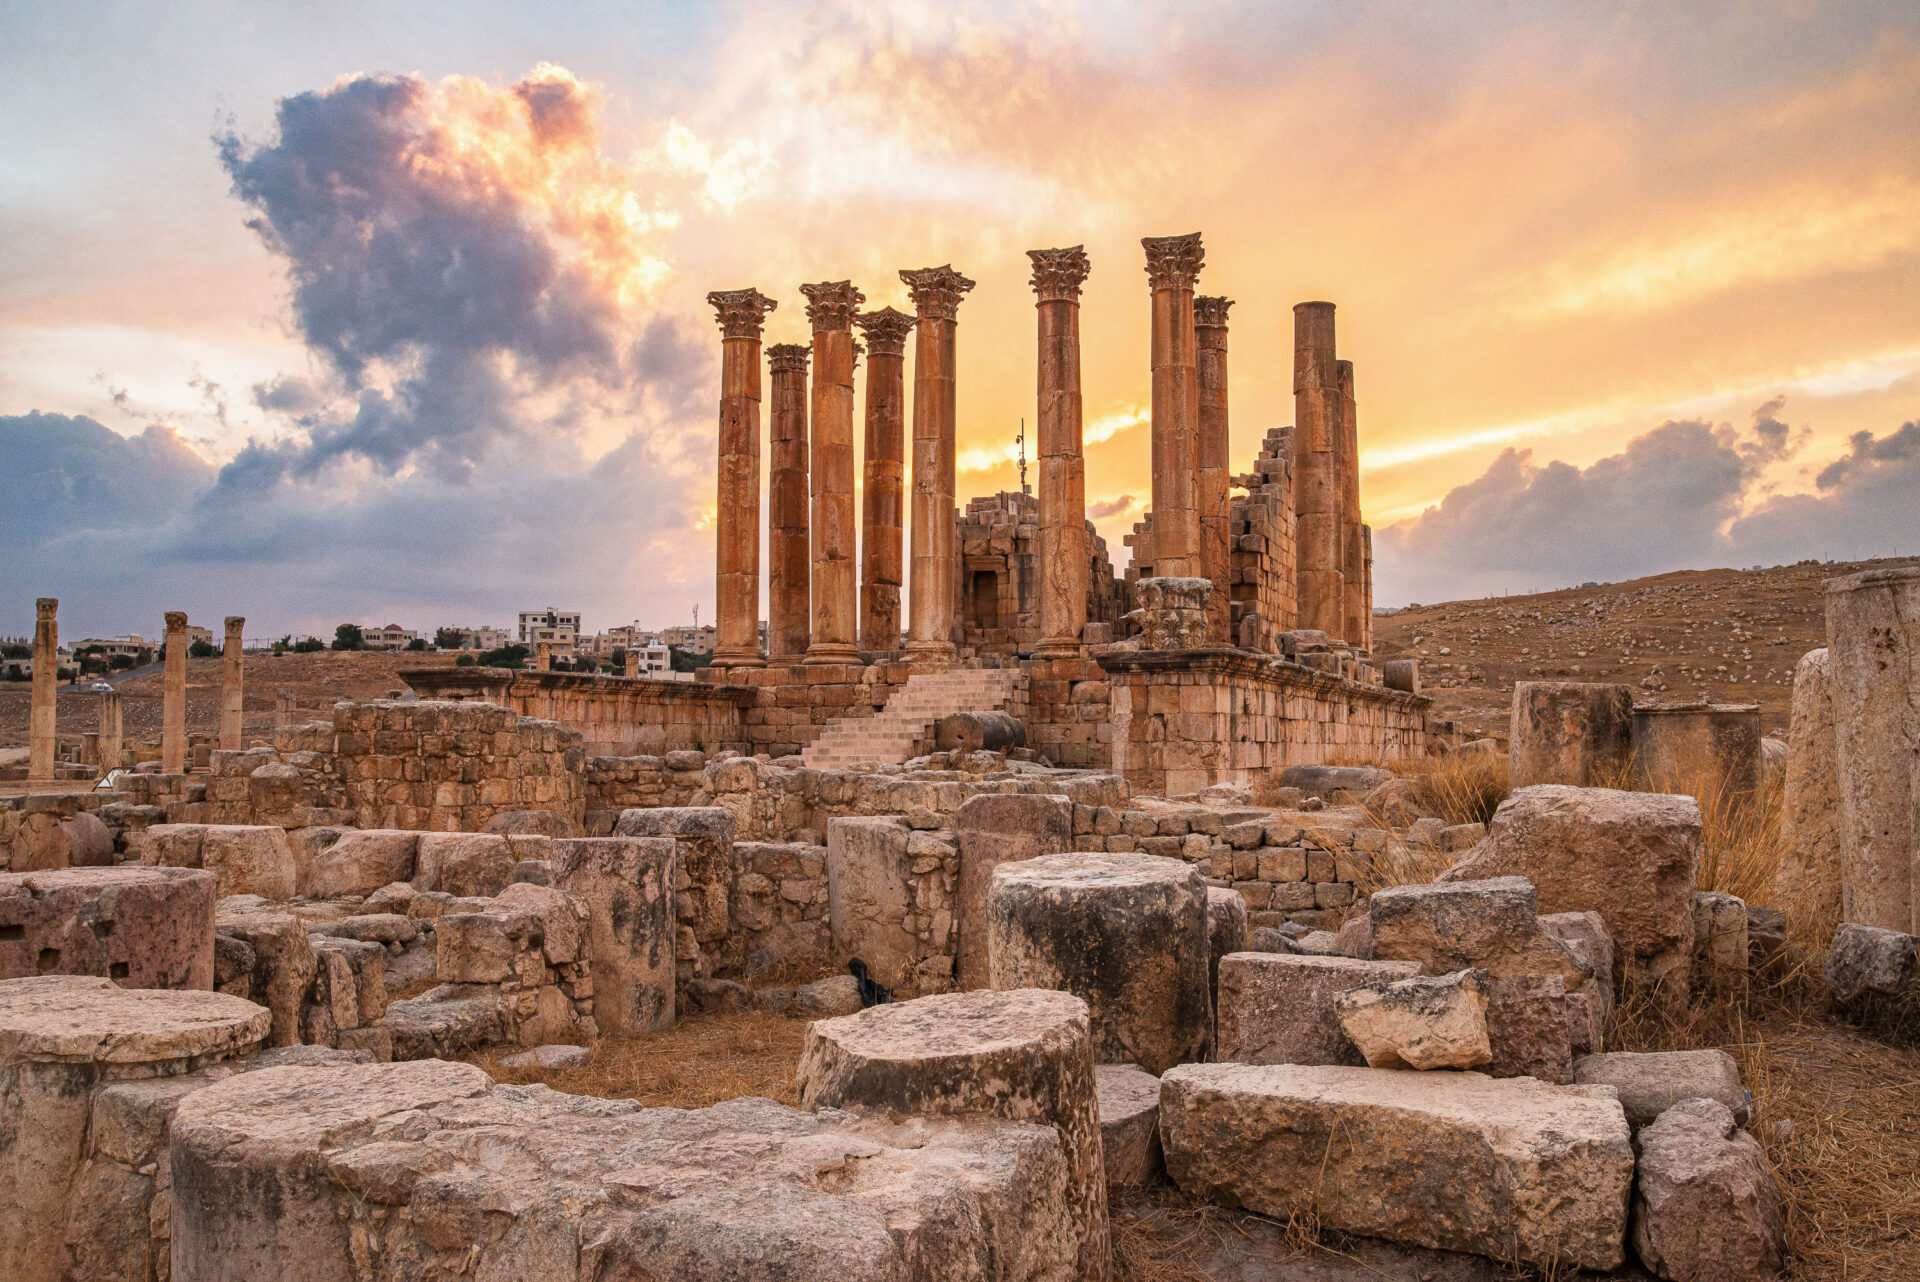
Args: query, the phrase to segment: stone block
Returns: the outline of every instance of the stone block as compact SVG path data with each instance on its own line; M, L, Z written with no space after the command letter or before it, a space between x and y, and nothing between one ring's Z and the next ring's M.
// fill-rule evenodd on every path
M968 798L954 815L960 865L956 901L958 987L965 990L990 986L987 940L986 894L994 871L999 865L1072 850L1072 802L1056 795L986 794Z
M1164 1170L1158 1127L1159 1079L1130 1064L1106 1064L1096 1066L1095 1077L1104 1165L1108 1189L1137 1188L1157 1182Z
M1417 962L1423 974L1434 976L1472 968L1484 969L1492 978L1553 973L1575 988L1589 976L1570 948L1540 926L1535 888L1523 877L1509 876L1479 881L1460 881L1385 887L1372 895L1368 904L1374 958Z
M856 958L864 961L875 978L889 989L903 988L912 972L918 953L918 939L906 923L914 908L909 842L910 828L898 817L839 817L829 820L827 833L829 917L834 962L842 966Z
M1723 1050L1708 1049L1664 1052L1612 1052L1582 1056L1572 1064L1576 1083L1613 1086L1631 1126L1642 1127L1677 1103L1690 1099L1711 1099L1725 1106L1742 1126L1749 1117L1748 1099L1736 1061Z
M413 880L420 832L394 829L345 830L329 847L315 855L300 892L310 897L366 896L393 882Z
M1493 1056L1488 1037L1487 1012L1490 981L1484 971L1470 970L1439 977L1418 977L1389 982L1376 982L1338 994L1333 1003L1342 1028L1370 1067L1425 1070L1443 1068L1475 1068L1491 1063Z
M1580 787L1619 786L1625 784L1632 750L1633 694L1630 685L1563 681L1524 681L1514 685L1510 730L1510 779L1515 789L1537 784L1556 784Z
M414 873L410 883L420 890L441 891L457 896L493 897L503 891L510 882L518 856L505 836L496 834L450 833L424 833L418 837Z
M1717 1100L1698 1098L1676 1103L1639 1131L1634 1141L1639 1157L1633 1204L1632 1241L1642 1263L1661 1277L1696 1282L1777 1277L1784 1263L1785 1205L1759 1144L1736 1126L1733 1114Z
M99 976L129 988L212 989L214 980L213 930L216 878L208 871L169 867L81 868L0 875L0 981L47 974Z
M272 901L285 901L295 894L295 861L284 830L277 827L244 825L162 824L147 828L141 844L141 862L149 866L200 868L215 874L217 898L254 893Z
M1608 1271L1622 1265L1634 1160L1626 1118L1606 1088L1556 1087L1525 1079L1496 1080L1477 1073L1415 1073L1350 1066L1185 1064L1162 1075L1160 1125L1169 1177L1187 1194L1279 1219L1309 1215L1325 1228L1535 1265Z
M1651 988L1673 982L1670 992L1684 998L1690 971L1693 937L1693 898L1700 854L1702 821L1697 802L1691 797L1545 785L1516 790L1497 810L1486 840L1441 876L1440 881L1464 881L1514 875L1525 877L1537 888L1540 910L1549 913L1595 911L1604 918L1616 944L1616 979Z
M594 985L594 1017L603 1032L635 1037L670 1026L674 1019L676 979L672 887L677 859L675 842L669 838L564 838L553 842L553 888L582 899L587 906Z
M1569 995L1560 975L1529 974L1494 978L1490 980L1487 1019L1492 1058L1486 1070L1494 1077L1531 1076L1543 1081L1563 1084L1573 1082L1572 1065L1575 1037L1574 1020L1569 1011Z
M1361 1064L1362 1057L1341 1028L1334 1000L1342 993L1375 982L1391 982L1419 975L1418 965L1403 961L1366 961L1342 957L1250 952L1229 955L1221 959L1218 986L1218 1060L1252 1064Z

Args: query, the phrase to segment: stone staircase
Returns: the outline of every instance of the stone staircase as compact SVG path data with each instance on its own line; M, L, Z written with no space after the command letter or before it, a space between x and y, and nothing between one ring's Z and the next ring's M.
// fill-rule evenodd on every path
M1014 669L957 669L934 673L916 673L889 697L886 706L870 717L839 718L829 722L818 737L801 751L804 764L810 767L828 769L864 762L900 764L909 759L916 743L930 737L930 728L936 720L961 711L1005 710L1020 674Z

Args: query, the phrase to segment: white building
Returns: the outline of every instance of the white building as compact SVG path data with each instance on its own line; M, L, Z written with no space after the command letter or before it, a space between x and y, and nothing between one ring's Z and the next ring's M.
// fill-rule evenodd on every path
M363 640L368 649L391 650L403 650L419 637L417 631L404 628L397 624L390 623L385 625L368 625L361 628Z

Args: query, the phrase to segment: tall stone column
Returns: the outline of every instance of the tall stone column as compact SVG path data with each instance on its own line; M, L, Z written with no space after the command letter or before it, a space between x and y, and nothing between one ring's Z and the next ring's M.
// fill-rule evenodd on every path
M856 516L854 502L853 384L854 364L852 318L864 295L848 281L801 285L813 334L814 380L812 394L811 486L812 504L812 635L805 662L812 664L840 664L857 662Z
M782 343L768 349L771 383L769 509L769 653L773 660L792 664L804 657L811 635L810 599L809 464L808 346Z
M715 309L723 337L719 418L716 529L716 592L714 668L765 666L758 642L761 490L760 482L761 338L764 319L778 304L753 289L708 293L707 300Z
M1208 296L1194 298L1198 403L1198 462L1196 481L1200 558L1199 575L1215 584L1207 606L1207 641L1214 646L1234 644L1231 620L1230 466L1227 314L1234 301L1226 297Z
M28 782L52 782L56 773L57 741L58 633L56 598L39 598L36 602L36 620L33 648L33 667L31 683Z
M235 751L243 748L244 702L242 665L243 661L243 632L245 620L243 616L227 616L224 621L224 632L219 745L222 750Z
M955 424L956 420L955 342L958 304L975 283L947 266L900 271L900 278L908 285L917 314L913 417L913 468L911 522L912 573L909 604L909 651L923 660L941 661L953 658L958 585L955 506L956 472Z
M1029 251L1038 315L1037 364L1039 491L1040 640L1035 652L1040 657L1068 657L1080 654L1086 621L1091 557L1086 530L1083 419L1079 326L1080 292L1091 267L1083 245L1069 248Z
M640 660L641 656L637 648L630 646L623 652L623 675L629 679L639 678L640 674Z
M1193 289L1205 257L1199 233L1182 236L1142 239L1152 292L1151 321L1153 570L1156 577L1194 577L1201 574L1197 494L1197 475L1199 466L1197 361Z
M1294 505L1296 520L1297 627L1324 631L1330 636L1345 636L1346 604L1342 554L1341 478L1337 460L1340 420L1334 335L1334 304L1316 301L1296 304L1294 369L1295 417Z
M103 692L97 695L98 758L102 775L124 765L124 742L121 697L118 692Z
M904 526L905 339L915 318L890 307L854 317L865 338L868 358L864 446L863 518L861 540L860 648L869 651L893 651L901 648L901 588L904 582L903 542Z
M1371 602L1367 582L1367 551L1361 507L1357 439L1357 420L1352 361L1339 360L1335 362L1338 421L1335 461L1340 479L1341 555L1344 600L1342 637L1355 647L1369 648Z
M720 471L714 527L714 668L764 668L767 661L760 657L760 327L778 303L756 290L717 290L706 296L720 325Z
M547 641L537 641L535 646L534 667L535 672L547 672L551 670L552 658L552 650L551 643Z
M188 617L185 612L166 612L165 617L161 771L168 774L184 774L187 764L186 699L187 635Z

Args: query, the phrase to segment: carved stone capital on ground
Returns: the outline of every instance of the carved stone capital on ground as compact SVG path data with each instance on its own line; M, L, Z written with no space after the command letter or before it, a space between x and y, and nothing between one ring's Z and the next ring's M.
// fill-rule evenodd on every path
M1090 263L1083 246L1026 251L1033 264L1031 283L1041 303L1055 301L1078 302L1081 290L1090 270Z
M777 308L777 303L753 288L737 290L709 292L706 300L715 308L718 323L725 339L741 338L759 340L765 316Z
M808 345L794 344L778 344L767 348L767 354L771 369L776 372L789 371L806 371L811 354L811 349Z
M899 277L908 286L920 320L955 320L962 295L974 288L976 282L963 276L948 265L943 266L899 271Z
M813 330L850 330L857 306L865 300L865 295L848 280L801 285L800 292L808 299L807 314Z
M1146 268L1152 289L1192 289L1205 261L1200 232L1180 236L1143 238L1142 245L1146 252Z
M903 356L906 337L916 323L915 318L889 306L875 311L857 314L853 322L861 329L869 354L873 356Z
M1219 296L1196 296L1194 301L1196 329L1225 329L1228 323L1227 315L1235 300Z

